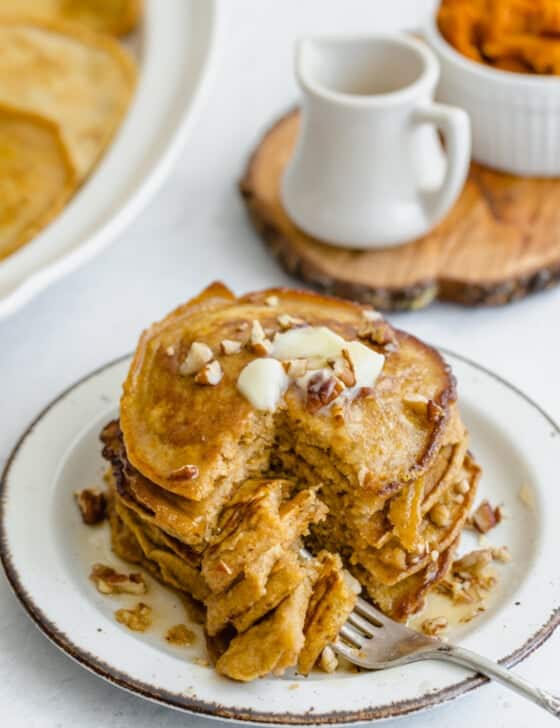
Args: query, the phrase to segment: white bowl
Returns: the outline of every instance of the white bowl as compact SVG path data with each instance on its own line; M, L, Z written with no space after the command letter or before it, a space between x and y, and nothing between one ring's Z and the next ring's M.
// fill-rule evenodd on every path
M438 56L441 66L441 80L437 95L442 102L464 108L470 116L472 132L472 156L476 161L493 168L523 176L560 176L560 78L502 71L473 61L460 54L441 36L434 16L424 31L425 38Z
M91 176L58 217L34 239L0 263L0 321L14 312L48 286L86 263L116 239L156 192L176 161L208 87L222 25L216 0L145 0L144 20L134 40L139 69L139 80L131 106L117 135Z

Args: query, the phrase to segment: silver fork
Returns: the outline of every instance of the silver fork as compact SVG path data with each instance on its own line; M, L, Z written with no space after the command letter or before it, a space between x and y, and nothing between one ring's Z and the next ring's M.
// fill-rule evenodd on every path
M560 718L560 698L534 686L497 663L470 651L435 638L427 636L394 621L383 614L359 596L355 608L340 632L338 639L332 645L334 649L352 663L360 667L373 670L386 668L426 659L437 659L451 662L471 669L503 684Z

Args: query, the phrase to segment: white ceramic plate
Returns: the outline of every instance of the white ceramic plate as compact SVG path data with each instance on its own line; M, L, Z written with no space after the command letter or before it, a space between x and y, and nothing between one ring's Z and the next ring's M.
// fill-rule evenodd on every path
M31 242L0 263L0 319L12 313L53 282L82 265L102 250L124 229L146 204L161 184L179 153L207 84L218 31L216 0L146 0L144 18L135 43L140 71L137 89L130 109L116 137L91 177L61 214Z
M133 597L103 597L87 579L92 562L101 561L127 568L109 552L107 525L89 529L82 525L72 495L76 489L100 483L104 465L99 453L98 433L102 425L117 412L117 403L129 360L123 358L87 376L47 407L24 434L9 460L2 480L1 551L3 563L14 591L32 619L53 642L81 664L115 684L140 695L184 711L247 722L313 724L378 720L424 709L456 697L483 684L483 679L454 666L430 661L376 673L314 674L308 678L263 679L247 685L230 682L195 661L204 654L201 638L189 649L169 646L162 637L168 627L186 619L177 598L150 579L150 593L144 598L153 606L156 620L147 634L131 633L114 620L114 609L138 601ZM447 354L459 381L463 415L472 434L472 448L485 468L480 495L503 505L507 517L489 536L496 545L507 544L512 552L512 563L502 568L500 584L488 611L471 622L455 628L450 636L466 647L513 666L548 638L560 620L560 573L557 567L560 539L556 516L560 511L560 492L557 486L560 445L560 429L536 404L496 375L455 355ZM518 495L524 484L535 499L529 508Z

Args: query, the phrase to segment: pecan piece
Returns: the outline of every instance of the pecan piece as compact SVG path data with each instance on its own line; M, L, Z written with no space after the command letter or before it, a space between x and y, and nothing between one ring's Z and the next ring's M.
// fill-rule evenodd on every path
M120 609L115 612L115 616L118 622L123 624L131 630L133 631L144 632L151 626L152 620L152 608L148 605L140 601L133 609Z
M106 496L101 490L90 488L75 492L75 498L80 511L83 523L87 525L95 525L101 522L106 518L107 508L107 501Z
M448 626L448 619L444 616L440 616L433 618L427 619L422 622L421 628L423 633L429 636L437 636L443 632Z
M322 371L319 371L310 378L307 387L307 408L310 412L314 413L335 400L344 390L344 386L341 381L334 376L326 374Z
M196 341L192 343L187 356L179 368L180 374L185 376L197 373L209 362L215 357L210 347L203 343Z
M178 624L170 628L169 628L165 636L166 641L177 646L188 646L193 644L195 640L195 633L183 624Z
M382 320L367 321L361 325L357 332L358 337L364 339L368 340L372 343L381 346L391 345L396 346L397 342L396 336L391 326L386 322Z
M221 352L226 355L236 354L240 352L242 348L242 342L235 340L225 339L221 341L220 346Z
M258 320L253 320L252 325L250 339L249 343L251 350L259 356L267 356L272 350L272 342L267 338L264 330L261 324Z
M145 593L148 589L142 573L121 574L111 567L98 563L92 567L90 577L99 592L106 595L123 593L140 595Z
M354 364L348 350L346 349L342 349L341 356L334 359L329 362L332 367L334 373L338 379L340 379L345 386L350 388L356 385L356 380Z
M470 521L481 534L487 533L501 521L501 512L499 508L493 508L487 500L483 500L472 515Z
M197 384L204 385L215 386L220 382L223 376L223 371L220 364L216 359L207 364L195 375L194 380Z
M277 317L278 323L282 330L287 330L292 328L304 326L305 322L304 320L290 315L291 314L282 314Z

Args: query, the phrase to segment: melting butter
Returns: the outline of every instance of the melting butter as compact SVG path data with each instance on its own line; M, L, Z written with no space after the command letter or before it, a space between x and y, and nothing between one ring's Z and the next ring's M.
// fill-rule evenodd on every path
M271 358L258 358L246 365L239 375L237 386L240 391L256 409L274 411L291 381L285 372L283 366L278 360Z
M256 359L248 364L241 372L237 384L239 390L258 410L274 410L291 382L295 381L299 387L305 389L310 378L317 374L318 370L329 376L333 375L332 370L325 368L325 364L343 357L343 351L347 352L353 367L356 383L346 394L352 394L365 387L372 387L383 369L385 357L358 341L347 341L327 327L321 326L316 327L308 326L292 329L275 335L269 357ZM307 361L307 373L299 377L289 377L281 363L302 359Z

